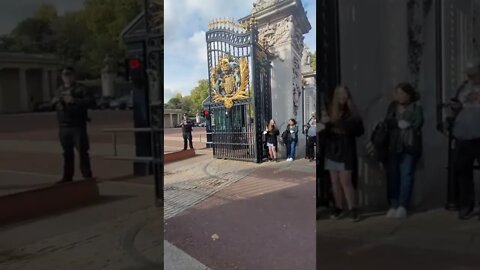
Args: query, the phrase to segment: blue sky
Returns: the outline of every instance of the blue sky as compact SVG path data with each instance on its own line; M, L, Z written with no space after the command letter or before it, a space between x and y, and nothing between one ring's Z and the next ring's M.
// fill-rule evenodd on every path
M209 21L216 18L233 18L237 20L248 15L251 11L254 0L164 0L165 6L165 84L165 91L164 100L167 101L177 93L184 95L189 95L190 91L196 86L199 80L208 78L207 56L205 38L205 33L207 29ZM310 50L314 52L316 45L316 5L315 0L302 0L303 4L312 27L309 33L305 35L305 41Z

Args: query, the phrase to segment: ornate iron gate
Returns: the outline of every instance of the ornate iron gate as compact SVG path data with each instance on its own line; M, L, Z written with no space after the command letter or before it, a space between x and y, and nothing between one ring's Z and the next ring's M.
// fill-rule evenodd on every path
M209 24L209 29L206 36L208 59L210 102L210 114L209 129L212 135L212 145L214 157L219 158L258 162L261 162L265 156L262 134L267 122L272 117L271 106L271 77L270 56L264 45L259 43L258 32L254 18L242 24L229 20L215 20Z
M163 168L163 146L164 134L163 130L164 126L163 99L163 1L155 0L145 0L145 11L146 33L145 45L146 49L146 71L148 79L147 89L149 90L149 110L151 130L151 136L152 158L152 163L155 182L156 202L158 206L163 206L163 189L164 185Z

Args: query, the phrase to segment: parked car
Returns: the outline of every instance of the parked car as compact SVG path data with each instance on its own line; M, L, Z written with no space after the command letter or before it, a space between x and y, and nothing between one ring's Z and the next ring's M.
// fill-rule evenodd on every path
M131 96L124 96L116 99L113 99L109 104L110 109L117 110L133 109L133 101Z
M113 99L113 97L106 96L102 96L96 99L96 109L103 110L110 108L110 103Z
M197 126L200 127L206 127L206 122L201 122L200 124L199 122Z

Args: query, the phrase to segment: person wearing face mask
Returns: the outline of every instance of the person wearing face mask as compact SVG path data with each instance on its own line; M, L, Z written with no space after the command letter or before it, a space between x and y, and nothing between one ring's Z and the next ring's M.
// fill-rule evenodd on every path
M388 126L388 147L387 170L387 196L390 207L386 216L389 218L406 218L410 203L414 185L415 167L422 150L422 137L423 115L422 107L418 104L419 96L411 84L405 82L397 85L394 94L394 100L390 105L387 111L386 122Z

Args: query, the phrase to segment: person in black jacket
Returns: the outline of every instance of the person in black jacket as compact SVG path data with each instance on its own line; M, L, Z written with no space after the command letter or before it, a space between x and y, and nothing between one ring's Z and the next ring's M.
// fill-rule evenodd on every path
M353 177L357 169L356 137L363 135L364 131L363 122L354 106L350 92L346 86L339 86L334 91L332 100L329 107L328 118L322 120L326 124L327 132L325 146L325 170L329 170L333 191L335 207L332 210L331 218L338 219L342 214L344 195L346 200L348 208L346 215L355 221L359 221L359 216L356 203L355 187Z
M182 133L184 141L184 149L182 150L187 150L187 141L190 148L190 149L194 149L193 145L192 136L193 123L189 120L187 115L186 112L183 116L182 125Z
M277 137L278 137L280 133L274 120L272 119L271 119L268 124L265 131L264 132L266 142L269 152L269 160L278 162L277 157L277 153L276 148L277 150L278 142Z
M62 179L57 183L63 183L73 181L75 163L74 162L74 149L76 148L78 152L80 161L80 167L82 175L85 180L94 180L91 169L89 150L89 140L87 132L87 122L89 122L88 109L92 107L94 103L94 98L83 85L76 83L75 70L71 67L67 67L62 70L62 77L63 83L58 89L54 99L59 127L59 138L63 150L64 166Z

